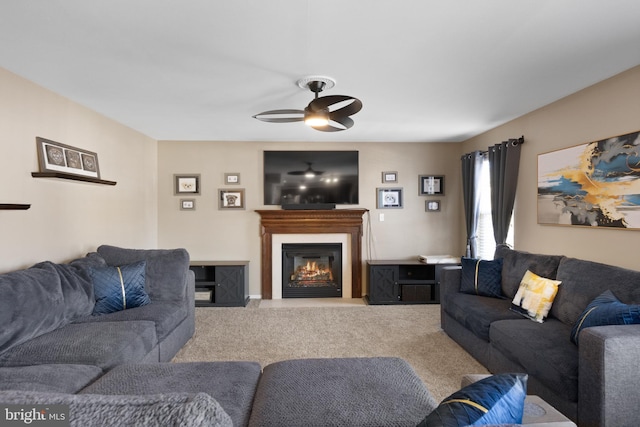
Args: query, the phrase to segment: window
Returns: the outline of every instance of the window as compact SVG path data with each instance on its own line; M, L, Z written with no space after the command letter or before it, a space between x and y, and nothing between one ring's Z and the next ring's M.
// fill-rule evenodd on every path
M478 250L477 257L484 259L493 259L496 245L493 233L493 229L491 215L491 199L489 160L485 157L483 164L481 178L479 187L480 195L480 207L478 219L477 234L477 246ZM506 243L513 247L514 237L514 220L512 216Z

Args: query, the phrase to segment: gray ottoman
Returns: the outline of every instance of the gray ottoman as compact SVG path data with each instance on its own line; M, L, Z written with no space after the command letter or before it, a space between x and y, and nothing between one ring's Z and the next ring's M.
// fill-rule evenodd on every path
M438 405L421 380L407 362L398 358L383 358L347 358L291 360L273 363L265 367L257 389L249 425L253 427L350 426L415 426Z
M146 395L166 393L207 393L215 399L229 416L236 427L247 425L254 395L261 373L261 366L255 362L247 362L233 361L227 362L156 363L152 364L126 364L115 367L91 385L83 389L80 393L85 394L128 395Z

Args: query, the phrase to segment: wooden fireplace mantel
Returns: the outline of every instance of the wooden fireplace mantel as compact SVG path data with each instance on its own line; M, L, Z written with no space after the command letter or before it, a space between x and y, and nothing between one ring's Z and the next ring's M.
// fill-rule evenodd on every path
M351 241L352 298L362 298L362 273L362 247L363 222L362 218L367 209L302 210L277 210L255 210L261 217L261 290L263 299L272 299L272 234L310 234L333 233L345 233L350 235Z

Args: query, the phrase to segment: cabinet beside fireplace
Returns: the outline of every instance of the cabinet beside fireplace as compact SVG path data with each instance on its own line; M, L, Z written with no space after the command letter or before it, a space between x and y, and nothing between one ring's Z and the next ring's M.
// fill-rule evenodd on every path
M195 307L241 307L246 306L249 301L249 292L248 269L249 261L192 261L189 268L195 273Z
M369 260L367 264L368 295L367 299L369 304L440 304L440 291L439 287L440 273L444 267L451 266L457 264L427 264L419 261L405 260Z

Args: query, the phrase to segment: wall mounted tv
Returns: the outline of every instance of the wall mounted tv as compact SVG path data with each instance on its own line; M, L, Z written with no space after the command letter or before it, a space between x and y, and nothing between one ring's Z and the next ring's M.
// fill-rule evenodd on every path
M337 205L341 204L350 205L359 203L358 156L358 151L264 151L264 205L273 205L291 206L300 205Z

